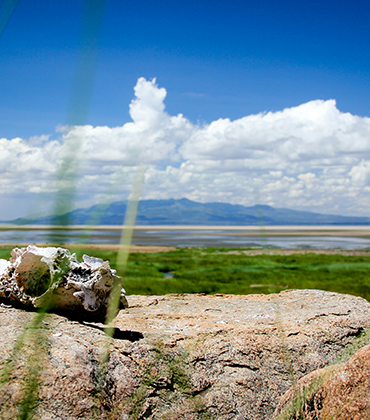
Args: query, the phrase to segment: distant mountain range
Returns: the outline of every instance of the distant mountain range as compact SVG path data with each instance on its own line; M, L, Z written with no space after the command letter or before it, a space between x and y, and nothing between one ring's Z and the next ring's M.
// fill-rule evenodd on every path
M217 202L209 203L200 203L185 199L173 200L140 200L136 221L137 225L243 225L257 225L261 224L268 225L370 225L370 217L351 217L323 214L305 211L300 211L283 208L276 208L266 205L257 205L250 207ZM119 225L123 223L128 201L112 202L109 206L96 205L89 208L78 209L62 215L44 217L32 220L23 218L17 219L6 223L27 224L64 225L69 224L88 225Z

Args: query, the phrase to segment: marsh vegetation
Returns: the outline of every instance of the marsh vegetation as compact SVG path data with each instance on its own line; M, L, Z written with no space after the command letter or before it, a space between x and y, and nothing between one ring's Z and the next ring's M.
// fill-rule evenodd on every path
M244 294L277 293L286 289L318 289L361 296L370 301L370 259L366 254L358 255L299 253L289 255L264 253L260 255L247 255L240 249L233 250L221 248L180 248L168 252L148 253L131 252L126 268L117 267L117 251L95 248L93 255L110 261L112 268L118 268L118 275L123 277L123 284L128 294L161 295L169 293ZM71 248L80 261L83 253L92 254L91 249ZM10 249L4 247L0 252L0 258L9 258Z

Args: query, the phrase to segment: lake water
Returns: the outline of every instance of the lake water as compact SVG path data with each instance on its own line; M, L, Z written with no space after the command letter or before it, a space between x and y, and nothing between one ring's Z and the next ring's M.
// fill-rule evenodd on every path
M134 232L133 244L138 245L176 246L183 247L240 247L251 248L256 247L298 249L330 249L353 250L370 250L370 238L330 236L276 236L272 237L258 236L248 236L232 231L219 231L215 230L209 231L183 231L174 229L167 231L143 230ZM51 236L48 230L24 231L9 231L0 231L0 243L22 244L29 243L81 243L104 244L119 244L121 235L120 231L96 231L89 234L78 230L54 231Z

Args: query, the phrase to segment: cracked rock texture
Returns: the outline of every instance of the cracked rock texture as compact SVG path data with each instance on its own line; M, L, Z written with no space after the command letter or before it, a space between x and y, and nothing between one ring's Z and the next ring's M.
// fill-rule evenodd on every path
M128 296L129 308L120 311L114 322L116 338L107 338L100 324L77 323L55 314L48 314L28 336L33 345L21 346L19 338L24 328L36 314L11 308L0 308L0 323L2 338L0 342L0 359L7 375L0 393L1 419L12 419L27 407L32 419L214 419L271 419L283 395L300 379L330 364L357 342L370 325L370 303L359 297L314 290L291 290L272 295L252 295L242 296L220 295L208 296L196 295ZM36 368L32 369L29 362L35 354L40 367L40 381L29 381ZM105 364L100 362L107 345L111 353ZM33 393L37 397L27 406L23 396Z

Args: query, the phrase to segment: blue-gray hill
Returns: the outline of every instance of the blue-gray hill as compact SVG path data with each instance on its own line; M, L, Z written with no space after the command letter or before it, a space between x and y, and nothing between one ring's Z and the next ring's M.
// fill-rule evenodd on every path
M269 225L370 225L370 217L353 217L323 214L306 211L300 211L283 208L276 208L266 205L257 205L250 207L217 202L209 203L201 203L182 198L184 199L156 200L142 200L139 204L137 219L137 225L228 225L232 226L243 225L256 225L260 224ZM34 220L26 219L18 219L11 222L19 224L39 224L64 225L68 224L119 225L123 223L127 205L126 201L112 202L109 206L96 205L89 208L78 209L62 215L45 217Z

